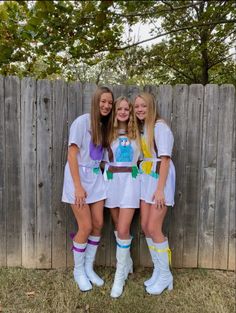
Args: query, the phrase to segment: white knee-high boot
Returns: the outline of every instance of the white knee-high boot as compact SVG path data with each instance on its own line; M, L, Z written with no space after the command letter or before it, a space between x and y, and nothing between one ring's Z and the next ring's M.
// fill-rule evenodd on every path
M98 236L89 236L87 246L85 253L85 271L87 276L92 284L99 286L101 286L105 283L104 282L95 272L93 268L93 265L94 263L97 250L100 241L100 237Z
M144 284L147 287L152 285L157 279L159 270L158 267L158 262L157 258L156 253L154 250L154 244L151 238L146 237L146 240L149 250L154 266L153 272L151 278L145 281Z
M117 261L115 277L111 292L111 297L116 298L120 296L121 296L125 282L125 275L126 263L128 259L131 242L131 240L132 239L122 240L117 237L117 242L116 257Z
M125 269L125 279L127 279L129 274L133 273L133 261L131 257L130 251L129 249L129 253L126 266ZM114 231L115 237L117 242L117 237L118 233L117 231Z
M150 286L146 287L146 291L150 294L158 295L161 294L167 287L169 291L173 289L173 277L170 271L169 265L170 253L171 253L169 248L168 241L167 239L165 242L159 243L154 243L155 250L158 261L159 273L158 277L155 283Z
M74 258L74 269L73 274L74 272L74 278L79 287L81 291L87 291L92 289L92 286L88 279L86 275L84 266L85 258L85 254L87 243L80 244L73 241L73 249L72 247Z

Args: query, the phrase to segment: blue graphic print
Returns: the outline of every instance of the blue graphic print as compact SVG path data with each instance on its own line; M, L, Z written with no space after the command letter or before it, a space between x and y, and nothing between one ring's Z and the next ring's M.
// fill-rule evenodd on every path
M122 137L120 138L119 139L119 145L115 152L116 163L117 162L132 162L133 158L133 153L134 155L133 149L128 138L126 137Z

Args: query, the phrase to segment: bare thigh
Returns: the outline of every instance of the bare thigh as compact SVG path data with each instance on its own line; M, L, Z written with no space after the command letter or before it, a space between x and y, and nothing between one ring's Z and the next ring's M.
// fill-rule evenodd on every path
M140 209L141 221L141 225L142 229L145 234L146 237L150 237L150 234L148 232L148 226L149 218L150 214L151 204L146 203L145 201L141 200Z
M110 210L110 212L114 226L115 230L117 230L118 225L119 213L119 209L118 207L116 208L112 208L108 209Z
M128 209L120 208L119 210L118 229L118 237L121 239L129 239L130 237L130 227L135 211L135 209Z

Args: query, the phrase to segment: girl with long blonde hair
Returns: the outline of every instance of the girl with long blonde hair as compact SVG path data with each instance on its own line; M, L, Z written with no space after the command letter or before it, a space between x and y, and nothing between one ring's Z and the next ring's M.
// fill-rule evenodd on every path
M149 294L161 294L167 287L170 291L173 287L173 277L170 271L169 265L170 257L170 252L168 240L164 235L162 231L163 222L167 211L167 206L174 206L175 178L175 169L171 158L174 140L173 135L169 127L163 119L161 119L158 113L154 97L150 93L144 92L136 96L134 102L134 110L139 130L139 139L141 143L141 147L143 156L143 161L140 165L141 179L141 202L140 206L141 212L141 225L146 237L147 242L154 266L152 277L144 282L146 290Z
M139 208L140 196L140 184L137 163L139 157L140 151L137 141L137 129L135 124L132 105L126 97L119 97L114 104L114 122L112 135L113 139L109 147L107 148L106 157L105 175L107 187L107 198L105 201L105 206L110 209L113 221L115 225L116 243L117 241L116 255L117 263L115 277L111 292L111 297L117 298L122 294L124 285L129 273L133 271L133 264L130 255L131 238L130 233L130 226L136 209Z

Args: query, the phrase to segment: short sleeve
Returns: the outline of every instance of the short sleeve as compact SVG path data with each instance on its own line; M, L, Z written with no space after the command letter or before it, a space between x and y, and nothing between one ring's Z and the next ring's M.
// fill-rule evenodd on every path
M80 148L82 145L82 143L85 133L86 132L89 119L89 115L87 114L80 116L76 119L75 119L70 128L69 139L68 146L75 144Z
M155 125L154 133L155 141L157 147L158 153L158 157L165 156L170 156L171 158L173 148L174 140L174 138L171 130L168 125L163 122L157 122Z

